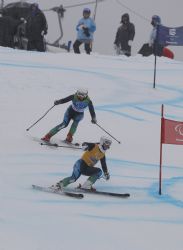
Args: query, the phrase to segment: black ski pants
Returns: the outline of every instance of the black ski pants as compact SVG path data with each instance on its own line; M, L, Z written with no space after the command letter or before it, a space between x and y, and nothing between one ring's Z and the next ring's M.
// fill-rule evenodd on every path
M81 42L80 40L76 40L73 45L74 52L77 54L80 54L80 48L79 50L80 45L84 43L84 47L87 54L90 54L91 51L90 42L85 43L87 42Z
M45 52L45 45L43 39L40 39L36 40L28 40L27 49L28 51L32 51L35 50L41 52Z

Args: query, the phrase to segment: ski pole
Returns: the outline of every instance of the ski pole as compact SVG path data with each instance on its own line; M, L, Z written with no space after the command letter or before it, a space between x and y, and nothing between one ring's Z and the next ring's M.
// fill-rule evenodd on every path
M55 144L39 143L41 144L39 145L46 146L59 147L63 148L67 148L78 149L83 149L81 147L77 147L67 146L59 145L55 143Z
M105 132L111 137L115 140L120 144L122 142L119 141L108 132L98 124L96 122L95 124Z
M47 110L45 114L41 117L34 123L28 128L25 130L27 131L31 130L29 129L31 128L36 124L42 119L46 116L46 114L56 105L54 104L51 108Z

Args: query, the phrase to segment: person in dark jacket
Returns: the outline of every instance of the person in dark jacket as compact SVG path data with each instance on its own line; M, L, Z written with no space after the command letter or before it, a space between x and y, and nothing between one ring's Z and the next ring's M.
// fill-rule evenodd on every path
M102 175L104 172L104 177L107 181L108 180L110 179L110 175L107 167L105 154L106 152L110 147L112 142L108 137L102 136L99 143L92 143L84 142L82 145L83 149L85 152L80 159L75 162L73 169L72 175L63 179L63 180L59 181L56 185L51 187L57 190L65 188L67 186L72 183L76 182L78 178L82 175L89 176L89 178L85 181L83 185L80 186L81 188L86 189L94 190L96 189L92 186ZM102 167L102 171L100 168L95 167L95 166L99 160L100 162Z
M30 6L31 10L31 12L27 19L26 30L26 35L28 39L27 51L28 50L34 50L38 51L43 52L45 51L44 36L45 35L47 34L47 28L48 30L47 22L45 16L41 10L40 11L39 7L37 3L35 3Z
M118 28L115 39L114 44L116 51L117 54L122 54L127 56L131 56L131 49L132 43L134 39L135 33L135 28L134 24L130 22L130 18L128 13L125 13L121 18L121 26Z
M95 124L97 123L96 116L92 102L89 97L88 94L88 90L84 89L78 89L76 93L65 98L58 100L55 101L54 104L57 105L66 103L70 101L72 101L72 103L67 109L64 115L64 117L63 122L52 129L42 138L43 141L48 142L50 141L50 138L60 131L62 129L68 126L72 118L73 122L70 129L65 141L69 143L71 143L73 139L73 136L76 131L78 125L81 120L83 119L84 115L84 111L88 106L92 120L90 121L94 124Z
M14 43L14 37L17 31L18 27L18 26L22 24L22 22L21 20L17 20L9 16L3 16L1 17L0 18L0 46L7 47L9 47L14 48L15 44Z

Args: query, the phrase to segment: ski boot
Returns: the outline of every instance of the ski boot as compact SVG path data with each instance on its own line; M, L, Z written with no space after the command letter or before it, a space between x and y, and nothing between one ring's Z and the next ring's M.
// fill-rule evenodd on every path
M59 182L55 184L57 185L53 185L50 187L56 191L62 190L63 189L63 185L62 181Z
M50 142L50 138L53 136L49 133L47 134L43 137L40 139L46 142Z
M90 180L86 180L83 184L84 185L79 184L78 188L85 189L92 191L96 191L96 188L91 185L93 184Z
M72 143L73 139L72 134L70 133L68 133L66 139L64 140L68 143Z

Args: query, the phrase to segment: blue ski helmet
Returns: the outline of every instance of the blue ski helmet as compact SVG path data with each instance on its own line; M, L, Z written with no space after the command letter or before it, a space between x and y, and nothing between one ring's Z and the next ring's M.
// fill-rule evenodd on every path
M161 18L157 15L153 15L152 18L151 24L154 26L162 24L161 23Z
M90 15L91 14L91 10L88 8L84 8L83 11L83 15L85 13Z

